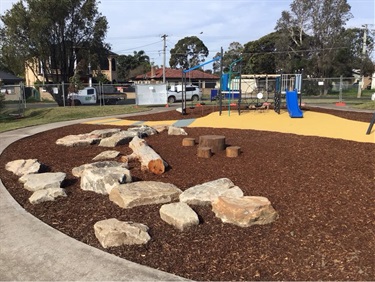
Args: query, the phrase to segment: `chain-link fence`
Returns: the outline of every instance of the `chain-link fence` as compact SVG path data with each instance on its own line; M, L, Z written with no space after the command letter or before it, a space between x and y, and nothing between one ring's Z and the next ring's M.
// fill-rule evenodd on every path
M68 98L70 91L68 82L67 83L51 84L37 85L34 87L27 87L22 84L18 85L4 85L0 87L1 94L4 98L5 102L11 101L15 104L19 104L19 109L26 108L26 103L33 101L54 101L60 106L68 106L81 104L81 102L74 103ZM301 89L302 99L333 99L337 101L357 100L359 86L357 78L351 77L335 77L333 78L307 78L303 79ZM136 104L135 88L133 84L104 84L99 83L91 85L96 91L96 105ZM257 78L242 79L241 86L243 98L250 98L257 99L257 94L261 92L264 98L271 101L278 90L277 83L277 75L267 77ZM373 91L368 91L360 97L365 100L370 98ZM80 88L90 87L89 84L83 84Z
M0 86L0 94L2 99L2 103L6 104L7 103L12 103L16 106L13 106L14 110L10 115L18 116L22 116L24 115L24 111L26 107L26 99L27 99L26 95L32 96L31 95L33 94L31 89L25 90L25 88L23 84L18 84L20 85L4 85Z
M344 93L353 92L353 90L358 90L358 83L356 83L356 79L352 77L337 77L335 78L308 78L303 80L303 91L305 95L337 95L340 93Z
M352 77L334 77L332 78L308 78L303 80L302 87L302 94L305 99L333 99L337 101L351 101L356 102L364 100L371 100L371 94L375 92L375 90L371 90L370 87L371 84L365 85L361 85L356 78Z
M78 101L77 99L75 104L69 96L71 90L68 83L50 84L35 85L34 87L30 87L24 86L22 83L18 85L4 85L0 87L0 93L2 100L5 104L13 104L13 109L15 104L19 104L19 108L22 109L26 108L28 103L45 101L43 102L55 102L60 106L71 106L85 104ZM94 89L95 96L95 100L93 104L102 105L135 104L135 89L133 85L129 84L104 84L99 83L95 84L84 84L80 86L80 89L84 89L90 87Z

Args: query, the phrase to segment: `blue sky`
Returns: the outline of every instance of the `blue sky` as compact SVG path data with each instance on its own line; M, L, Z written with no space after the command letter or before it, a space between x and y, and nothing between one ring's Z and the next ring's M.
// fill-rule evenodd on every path
M109 26L106 42L110 43L114 52L120 54L131 54L135 51L143 50L157 66L163 63L163 48L162 35L168 35L166 43L167 49L166 56L167 66L169 59L169 52L179 40L187 36L198 36L209 49L210 54L207 60L212 59L222 46L225 52L231 42L238 42L242 44L255 40L274 31L275 26L283 10L288 10L293 0L166 0L101 0L99 11L108 18ZM348 0L354 18L348 22L347 27L360 27L367 23L371 29L375 29L375 0ZM11 0L0 0L0 15L7 11L17 1Z

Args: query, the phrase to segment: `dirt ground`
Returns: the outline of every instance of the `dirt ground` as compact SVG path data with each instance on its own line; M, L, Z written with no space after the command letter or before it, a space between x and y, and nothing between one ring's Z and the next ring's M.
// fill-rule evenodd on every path
M72 175L71 168L91 161L94 156L107 149L97 146L68 148L54 144L57 139L70 134L84 133L109 126L77 124L44 132L20 140L10 145L0 157L0 170L1 180L18 203L33 215L56 229L87 244L125 259L194 280L226 281L327 280L375 281L375 145L335 139L249 130L240 130L201 128L186 128L188 135L197 139L202 135L209 134L225 135L227 145L240 146L242 152L238 158L227 158L224 152L220 152L207 159L199 159L196 155L196 147L182 147L182 139L186 136L168 136L166 132L146 138L148 143L171 166L164 174L157 176L140 170L139 164L135 161L129 163L133 181L152 180L173 183L183 190L194 185L224 177L229 178L249 196L263 196L268 198L280 217L273 224L243 228L221 222L208 207L191 206L199 214L200 224L184 232L178 231L160 219L159 214L160 205L143 206L130 209L122 209L110 201L107 196L81 190L78 179ZM5 170L5 164L11 160L35 158L48 166L50 171L67 173L67 179L63 185L69 197L34 205L27 202L32 193L23 189L16 176ZM114 217L123 221L132 221L147 224L152 241L143 246L125 246L106 249L102 248L95 236L93 226L97 221ZM138 120L162 120L198 117L210 113L213 109L196 107L183 116L175 111L131 118ZM354 120L369 122L373 114L308 108ZM132 153L126 144L116 148L124 154Z

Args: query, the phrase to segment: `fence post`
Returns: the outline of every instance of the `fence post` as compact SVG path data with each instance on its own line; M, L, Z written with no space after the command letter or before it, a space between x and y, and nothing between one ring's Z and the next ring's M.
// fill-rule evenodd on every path
M340 78L339 93L339 102L342 102L342 90L343 86L342 88L343 84L343 77L341 74Z
M63 103L63 107L67 106L66 105L65 92L64 83L62 80L62 93Z

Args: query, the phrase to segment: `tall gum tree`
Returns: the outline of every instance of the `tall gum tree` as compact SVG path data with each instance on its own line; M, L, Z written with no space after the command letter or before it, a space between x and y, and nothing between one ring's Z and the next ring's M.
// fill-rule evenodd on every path
M241 58L244 47L238 42L233 42L231 43L230 43L227 50L223 53L223 57L222 60L213 63L213 71L218 74L220 71L220 63L224 64L223 65L223 71L228 73L231 63ZM221 56L221 52L217 52L219 53L216 53L215 57Z
M339 49L344 47L340 38L345 30L344 27L346 23L352 16L350 12L350 6L346 0L317 0L313 1L307 0L294 0L290 6L290 11L283 11L281 16L276 25L276 30L282 33L285 36L281 37L284 41L279 46L287 46L287 48L278 48L287 53L290 59L292 55L297 55L305 61L305 69L304 73L314 77L328 77L333 74L334 59ZM293 43L288 45L289 41Z
M74 69L77 61L83 60L87 62L91 62L95 65L99 60L98 55L104 51L109 49L109 45L103 42L108 28L108 23L106 18L99 13L98 8L98 4L96 0L21 0L15 4L0 18L3 23L2 32L4 42L2 48L2 55L8 60L7 65L11 65L11 61L16 61L22 64L32 64L37 63L44 74L50 74L45 78L52 77L52 82L68 81L74 74ZM16 72L19 74L20 70L19 66Z
M172 68L175 68L179 67L185 69L198 65L204 62L209 53L208 49L200 39L196 36L189 36L191 37L186 37L180 40L176 43L175 47L171 49L170 53L171 55L169 63Z

